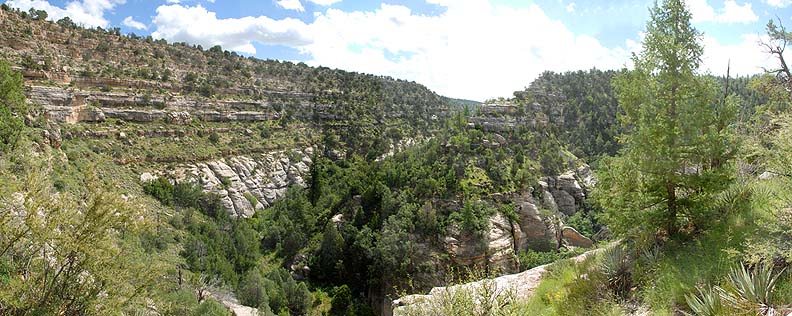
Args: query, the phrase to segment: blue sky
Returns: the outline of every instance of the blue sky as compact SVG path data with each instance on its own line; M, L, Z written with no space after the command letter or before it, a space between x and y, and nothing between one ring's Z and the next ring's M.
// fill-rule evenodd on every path
M26 10L31 7L47 10L53 20L67 16L87 26L120 27L122 32L199 44L207 48L218 44L227 49L262 58L302 61L311 64L390 76L419 82L444 95L478 100L507 95L527 85L544 70L562 71L593 68L612 69L630 66L629 55L640 49L641 37L653 0L390 0L380 2L369 0L6 0L6 4ZM758 45L768 20L775 17L792 26L792 0L687 0L695 26L704 33L703 41L705 45L704 71L721 74L730 60L733 73L745 75L761 72L761 67L772 66L772 61Z

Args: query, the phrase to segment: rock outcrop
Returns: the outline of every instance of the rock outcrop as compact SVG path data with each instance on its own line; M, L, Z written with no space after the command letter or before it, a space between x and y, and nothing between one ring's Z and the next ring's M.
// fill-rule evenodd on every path
M488 230L480 233L462 231L459 227L452 225L443 241L444 249L454 266L481 267L502 273L512 273L518 269L517 263L514 259L516 255L512 233L513 225L507 217L502 214L496 214L489 218Z
M480 296L485 295L509 295L511 300L516 301L529 299L540 283L550 264L540 266L515 274L511 274L491 279L486 279L474 282L446 287L435 287L425 295L410 295L399 298L392 302L392 316L423 314L433 314L431 309L439 305L444 298L453 297L456 292L463 291L475 300L492 299ZM571 259L576 262L581 262L589 256L596 254L600 249L589 251Z
M593 246L593 242L573 228L564 225L564 218L577 212L582 206L587 194L584 188L579 182L584 180L578 174L591 175L587 165L576 171L567 172L557 177L544 179L553 185L543 184L541 198L534 197L528 192L516 193L492 197L502 203L510 203L514 206L515 218L511 219L499 212L489 217L487 230L478 233L461 230L457 225L451 225L442 240L442 248L449 257L452 264L456 266L481 267L492 271L513 272L518 268L519 262L515 259L517 252L527 250L550 251L564 245L574 247L589 248Z
M592 187L596 182L592 174L589 166L584 165L576 170L570 170L556 177L546 177L539 181L541 191L544 198L543 203L548 209L557 210L568 216L574 215L578 210L582 208L584 199L588 196L588 189Z
M237 156L211 161L192 164L182 164L168 170L143 173L140 177L140 181L147 181L160 176L165 176L176 181L189 181L198 183L204 191L217 194L220 198L223 206L232 216L249 217L253 215L257 209L262 209L269 206L284 195L290 185L305 186L304 177L309 173L313 148L309 147L303 150L282 151L250 156Z
M586 248L590 248L594 245L592 240L582 235L578 231L571 227L566 227L562 228L561 236L564 242L569 245L575 247Z

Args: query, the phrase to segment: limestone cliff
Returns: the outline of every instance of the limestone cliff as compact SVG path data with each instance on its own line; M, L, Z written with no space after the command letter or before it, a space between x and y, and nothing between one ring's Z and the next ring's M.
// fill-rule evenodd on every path
M302 150L281 151L256 155L242 156L235 156L222 159L191 164L181 164L169 169L143 173L140 178L141 182L149 181L159 176L163 176L179 181L195 182L201 185L204 191L218 194L225 209L233 216L251 217L257 209L262 209L268 207L278 199L284 196L289 186L305 186L304 177L308 174L314 149L309 147Z

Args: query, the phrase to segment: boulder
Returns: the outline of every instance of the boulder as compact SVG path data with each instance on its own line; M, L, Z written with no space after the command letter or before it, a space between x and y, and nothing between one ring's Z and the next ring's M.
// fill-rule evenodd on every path
M525 196L515 199L515 210L518 216L514 237L516 249L521 250L532 249L542 251L548 251L555 247L555 235L554 230L547 220L543 218L535 204L531 203Z
M567 245L575 247L588 248L592 248L593 244L592 240L582 235L578 231L571 227L563 227L561 234L562 238Z
M170 112L166 114L165 121L168 123L176 125L187 125L191 123L192 119L191 115L187 112L183 111L178 111L180 112Z

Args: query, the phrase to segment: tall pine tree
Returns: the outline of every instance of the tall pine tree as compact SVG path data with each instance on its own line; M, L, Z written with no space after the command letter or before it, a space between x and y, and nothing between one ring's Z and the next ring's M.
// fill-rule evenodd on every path
M620 140L625 144L618 156L603 163L596 197L605 209L605 220L617 233L626 234L641 231L664 231L671 235L677 234L681 224L700 224L706 222L711 210L709 200L731 182L730 162L736 151L737 145L731 124L736 113L736 99L720 94L714 81L699 73L703 51L700 33L690 24L691 16L682 0L666 0L651 9L651 19L648 24L642 51L633 57L634 70L625 72L614 79L613 84L624 113L621 120L626 132Z

